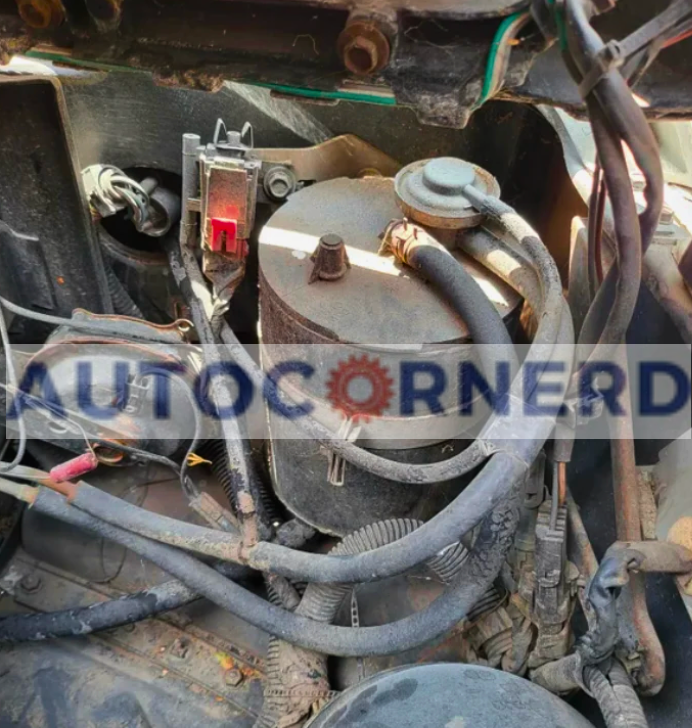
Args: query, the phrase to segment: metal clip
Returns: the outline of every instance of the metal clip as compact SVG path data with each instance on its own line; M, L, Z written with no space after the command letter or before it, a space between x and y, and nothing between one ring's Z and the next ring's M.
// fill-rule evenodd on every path
M342 487L345 482L345 467L346 461L337 453L329 450L328 459L327 480L330 485L338 487ZM361 432L361 427L356 425L353 420L349 418L343 422L338 431L338 438L352 443L356 442Z

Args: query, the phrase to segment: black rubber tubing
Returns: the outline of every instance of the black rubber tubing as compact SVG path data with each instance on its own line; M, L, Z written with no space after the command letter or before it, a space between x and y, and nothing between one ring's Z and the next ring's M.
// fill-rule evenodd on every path
M224 577L189 554L144 538L101 521L68 504L64 497L42 488L38 492L32 507L40 512L89 531L122 545L158 566L197 593L263 631L306 649L342 657L361 657L396 654L419 647L447 632L463 619L496 579L512 545L518 519L519 488L485 518L471 553L451 586L427 609L397 622L379 627L350 628L327 625L293 614L271 604Z
M404 264L410 267L431 284L448 304L461 316L468 328L474 343L479 346L478 355L489 382L494 380L496 364L509 362L513 371L517 371L518 365L513 342L501 316L493 303L486 295L478 283L449 251L422 227L405 220L392 223L385 234L383 242Z
M264 541L245 550L241 562L253 568L312 583L363 583L398 575L430 559L459 540L479 523L487 513L508 497L514 487L521 483L528 470L526 462L504 452L494 456L470 486L443 511L402 540L362 554L346 556L333 556L298 551ZM77 508L105 522L152 540L224 560L237 561L241 543L238 536L191 524L150 512L81 482L71 503ZM525 441L538 451L549 434L550 427L546 427L546 434L541 442Z
M104 261L104 266L110 295L115 313L119 315L142 319L144 318L141 310L132 298L108 261Z
M73 636L82 636L139 622L165 612L180 608L199 599L198 595L179 581L173 580L133 594L83 607L47 613L11 615L0 620L0 643L19 643L31 641L40 641ZM229 578L240 579L249 572L240 566L222 565L221 573Z

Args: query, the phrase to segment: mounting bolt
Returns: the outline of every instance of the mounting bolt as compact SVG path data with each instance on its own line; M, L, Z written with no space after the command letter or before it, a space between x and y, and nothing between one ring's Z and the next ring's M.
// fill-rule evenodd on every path
M295 190L297 182L294 173L288 168L281 166L277 166L269 169L265 175L263 184L266 194L272 199L279 202L283 201Z
M18 11L20 16L25 23L34 29L44 30L57 27L64 21L64 10L60 0L17 0Z
M20 582L20 587L24 592L29 593L35 593L39 591L42 587L42 583L41 579L37 574L33 573L29 573L22 578Z
M237 687L243 682L244 678L243 673L238 669L234 668L225 672L224 676L224 680L226 684L232 687Z
M333 281L342 278L351 266L343 238L335 234L328 234L321 237L317 248L311 257L314 265L309 281L310 285L318 280Z
M378 22L373 19L365 19L361 18L350 20L340 35L337 44L337 49L344 65L351 73L361 76L373 75L384 69L388 64L391 53L390 41Z

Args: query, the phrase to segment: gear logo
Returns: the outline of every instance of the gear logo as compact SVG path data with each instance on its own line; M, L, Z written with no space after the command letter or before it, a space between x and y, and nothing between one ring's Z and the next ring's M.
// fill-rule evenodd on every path
M327 386L327 398L334 408L355 422L381 416L389 406L393 397L393 380L389 375L389 369L382 366L377 358L371 359L366 355L359 357L352 355L347 360L340 362L336 368L331 371Z

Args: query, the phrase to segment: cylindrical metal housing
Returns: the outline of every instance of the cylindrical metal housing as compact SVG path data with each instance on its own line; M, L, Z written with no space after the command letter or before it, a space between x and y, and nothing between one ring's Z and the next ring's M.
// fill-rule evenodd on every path
M280 361L297 358L310 364L316 373L308 379L289 379L286 389L295 401L312 403L315 417L346 436L357 437L357 443L396 461L418 463L441 461L454 455L468 444L457 421L449 422L421 408L402 418L398 388L393 384L402 362L433 361L450 374L448 391L443 395L443 404L453 409L458 399L453 373L462 361L475 359L467 328L458 315L413 270L405 269L390 256L379 256L380 236L392 219L401 219L392 179L373 177L361 179L339 179L310 186L292 195L267 223L259 238L262 362L269 371ZM284 504L299 517L324 532L342 535L378 520L401 517L429 518L459 492L462 482L430 486L402 486L364 472L347 463L338 463L316 442L303 438L297 424L268 410L271 445L271 470L276 492ZM379 381L387 407L376 416L351 420L332 406L341 382L360 371L368 373L375 403ZM452 252L482 287L510 327L514 326L521 299L512 289L459 251ZM313 274L320 240L330 234L344 241L348 264L339 276L327 281Z

